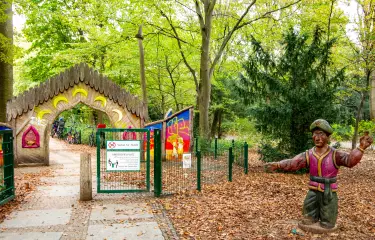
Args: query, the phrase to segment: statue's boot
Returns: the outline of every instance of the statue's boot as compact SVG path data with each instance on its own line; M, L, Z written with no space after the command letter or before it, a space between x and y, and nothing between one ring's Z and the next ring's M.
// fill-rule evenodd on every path
M311 225L319 221L317 220L319 219L315 219L310 217L305 217L302 221L301 219L301 223L304 225Z
M323 228L327 229L331 229L335 227L336 226L328 222L320 222L320 226Z

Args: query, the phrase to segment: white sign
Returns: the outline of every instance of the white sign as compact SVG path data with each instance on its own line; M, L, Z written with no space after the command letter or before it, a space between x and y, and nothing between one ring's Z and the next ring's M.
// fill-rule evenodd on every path
M183 168L191 168L192 163L191 162L191 153L187 153L189 154L183 154Z
M128 141L124 140L126 141L107 141L107 150L140 150L140 141Z
M107 151L107 171L140 171L140 153L139 151L135 152L131 151Z

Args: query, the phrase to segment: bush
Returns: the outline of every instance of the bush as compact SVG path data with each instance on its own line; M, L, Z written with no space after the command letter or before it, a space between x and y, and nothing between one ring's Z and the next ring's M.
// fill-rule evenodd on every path
M332 124L332 127L334 131L331 138L339 142L344 141L350 141L354 133L354 129L353 126L345 126L338 124Z
M233 120L235 121L225 122L223 123L222 128L224 132L228 135L230 135L234 136L236 140L235 143L236 145L236 142L247 142L249 146L253 146L259 144L259 143L261 139L261 135L257 130L255 126L255 122L246 118L237 118ZM228 145L228 149L231 145L231 140L229 140Z
M261 143L260 147L259 145L258 153L261 155L260 160L267 163L268 162L275 162L288 158L288 155L280 151L277 147L273 147L270 143Z
M332 124L332 129L333 127L334 132L331 137L338 142L343 141L351 141L354 133L354 127L350 125L349 125ZM371 133L375 132L375 123L372 121L367 121L363 120L359 122L358 135L363 135L365 131L369 131Z

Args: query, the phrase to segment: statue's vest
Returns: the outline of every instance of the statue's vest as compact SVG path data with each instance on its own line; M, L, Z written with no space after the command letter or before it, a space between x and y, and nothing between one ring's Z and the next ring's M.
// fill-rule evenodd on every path
M327 178L335 178L337 175L339 167L336 164L335 160L335 156L336 150L331 148L328 149L326 153L321 156L319 156L315 153L314 148L306 151L306 158L309 169L310 176L320 177ZM313 181L310 180L309 185L309 189L316 190L324 192L324 184ZM338 186L337 183L333 183L330 185L333 192L337 191Z

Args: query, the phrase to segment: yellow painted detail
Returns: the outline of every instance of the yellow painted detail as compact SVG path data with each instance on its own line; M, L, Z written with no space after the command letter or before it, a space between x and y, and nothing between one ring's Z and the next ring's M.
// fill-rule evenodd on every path
M42 120L44 115L47 114L51 114L51 110L45 109L46 110L42 110L36 109L35 111L37 114L37 118L40 120Z
M306 155L307 166L309 167L310 162L309 157L309 151L307 150L305 155Z
M60 101L64 101L68 103L68 99L66 97L62 96L57 96L53 98L53 104L56 109L57 105Z
M95 98L94 101L101 101L102 103L102 107L106 106L106 101L107 101L105 97L101 96L99 96Z
M120 122L122 120L123 116L122 112L120 110L116 109L112 110L112 111L117 113L119 117L117 121L115 122Z
M78 93L82 93L86 98L88 95L88 93L85 89L81 88L78 88L74 89L72 94L74 98L74 96Z

